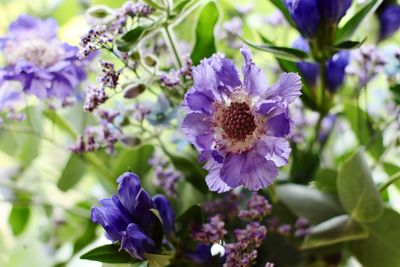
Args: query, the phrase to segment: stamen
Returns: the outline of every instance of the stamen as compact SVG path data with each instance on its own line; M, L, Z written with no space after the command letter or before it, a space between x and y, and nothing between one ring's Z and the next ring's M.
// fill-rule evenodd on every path
M247 103L243 102L239 103L240 102L232 102L228 108L224 111L222 123L222 127L227 136L232 139L241 140L245 140L247 136L253 133L256 128L256 125L254 116L251 112L249 107Z

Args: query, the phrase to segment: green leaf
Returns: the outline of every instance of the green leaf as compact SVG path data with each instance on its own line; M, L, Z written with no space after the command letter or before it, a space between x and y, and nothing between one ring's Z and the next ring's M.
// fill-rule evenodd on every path
M352 36L363 22L371 15L373 14L383 1L384 0L372 0L367 4L360 10L341 28L336 32L335 43L340 43L347 40L351 38Z
M283 59L290 61L304 61L308 59L309 55L305 52L304 51L293 48L285 47L281 47L273 45L257 45L250 42L240 37L238 37L242 40L249 46L261 51L272 53L275 57Z
M189 235L190 226L193 225L200 225L203 223L204 219L203 213L202 209L200 205L197 204L192 206L185 211L180 215L177 217L176 222L177 222L179 227L178 228L177 235L181 240L181 244L184 244L183 245L188 243L192 240Z
M282 13L286 19L292 27L297 28L297 27L294 22L291 16L283 1L284 0L271 0L271 1Z
M375 186L373 180L370 170L365 159L363 149L360 149L350 158L344 162L339 171L337 182L338 195L343 207L353 219L359 222L371 222L378 219L382 215L383 209L383 204L378 191Z
M353 220L347 215L342 215L330 219L312 227L311 231L304 241L301 247L303 249L308 249L332 245L344 242L349 241L360 239L364 239L368 237L368 232L359 224Z
M400 222L400 214L393 210L389 209L385 209L382 216L377 220L375 222L364 225L369 233L369 237L365 240L355 241L350 243L350 248L352 252L362 264L365 267L391 267L400 266Z
M366 40L366 38L365 38L361 41L344 41L337 44L335 44L335 49L338 50L349 50L359 48Z
M148 261L149 265L149 267L164 267L169 265L170 261L173 257L173 254L167 254L169 255L163 254L155 254L145 253L145 256Z
M63 0L65 1L60 1L61 4L57 6L55 10L52 11L51 16L57 20L60 25L64 24L79 14L83 11L82 5L79 1L73 0Z
M199 164L196 159L194 159L189 156L179 156L166 151L164 151L169 158L174 167L183 174L185 179L189 182L198 190L203 193L208 193L209 191L205 181L205 176L208 174L202 168Z
M28 206L16 205L18 204L14 205L9 216L9 223L11 227L13 234L16 236L20 235L25 229L29 220L30 214L30 209Z
M153 0L143 0L143 2L152 7L155 9L158 9L161 10L165 8L160 4L159 5L159 1Z
M49 109L43 111L43 115L56 125L58 128L64 131L69 134L72 138L76 139L77 138L77 134L75 131L69 124L66 120L54 111Z
M337 185L336 187L337 182L336 182L338 174L336 170L330 169L319 169L315 175L314 182L316 187L323 192L336 195L337 193Z
M399 105L400 105L400 83L396 83L398 84L391 85L389 88L394 97L395 102Z
M98 247L82 255L80 258L81 259L96 261L107 263L123 263L136 262L141 261L131 257L125 250L119 250L119 246L115 244L108 244L110 245L106 245Z
M126 0L91 0L90 3L94 5L95 4L101 4L109 6L115 8L120 8L125 1L126 3Z
M97 225L91 222L91 220L87 220L86 224L85 229L82 235L75 241L73 249L74 254L78 252L86 246L88 245L96 239L97 235L96 236L96 231Z
M140 177L144 178L150 169L148 162L154 152L154 147L151 145L144 145L139 147L131 149L124 149L119 152L118 159L114 162L112 166L112 170L113 176L117 177L127 171L131 171L135 173Z
M335 216L342 214L342 212L339 206L336 202L334 198L315 189L300 185L292 184L288 184L284 185L276 186L276 192L278 199L284 203L293 213L299 217L304 217L313 224L317 224Z
M80 156L76 154L71 154L70 157L63 170L61 176L58 181L57 185L60 190L65 192L75 186L80 180L83 176L86 170L86 164Z
M389 177L389 180L385 183L384 184L380 186L380 191L382 194L382 186L386 186L384 185L391 179L395 178L396 175L397 177L399 172L400 174L400 167L398 164L394 164L389 162L383 162L382 165L383 168L386 173ZM399 189L400 189L400 180L397 179L393 184ZM384 190L383 194L384 193L388 194L387 193L387 190ZM384 201L386 201L385 198Z
M351 103L345 103L344 108L344 114L348 121L360 144L366 146L367 151L376 159L379 159L385 149L383 142L383 137L382 132L375 128L372 118L365 112L361 109L355 105Z
M214 29L218 20L219 16L219 12L216 3L213 1L211 1L203 8L198 19L195 34L195 44L191 56L194 65L199 64L201 59L209 57L217 51L216 48L214 36Z
M183 0L179 1L179 2L175 4L173 11L173 13L178 14L192 1L194 0Z
M126 52L128 52L134 49L142 36L143 36L146 29L146 28L142 26L139 26L127 32L122 36L118 39L116 40L116 44L119 51Z

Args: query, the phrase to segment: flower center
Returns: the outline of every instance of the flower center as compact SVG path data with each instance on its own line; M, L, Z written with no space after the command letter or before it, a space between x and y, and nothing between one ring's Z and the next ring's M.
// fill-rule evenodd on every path
M57 43L49 41L38 39L29 39L25 40L22 40L18 43L14 42L8 42L4 48L4 54L8 63L14 65L20 61L27 61L35 64L40 67L47 67L51 66L61 59L62 52Z
M223 112L222 128L228 137L232 139L241 140L245 140L247 136L251 134L255 131L256 127L255 118L251 112L249 107L247 103L243 102L232 102L228 108Z

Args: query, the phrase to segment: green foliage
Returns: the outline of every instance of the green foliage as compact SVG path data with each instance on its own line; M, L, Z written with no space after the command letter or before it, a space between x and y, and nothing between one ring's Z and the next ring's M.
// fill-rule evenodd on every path
M80 180L83 176L86 170L86 163L82 158L82 157L76 154L71 154L62 172L61 176L58 181L57 185L59 189L63 191L67 191L75 186Z
M368 3L351 18L342 28L338 29L336 33L335 43L337 44L348 40L357 30L360 26L369 16L373 14L383 1L384 0L372 0Z
M110 245L106 245L98 247L87 252L80 257L82 259L102 262L107 263L125 263L138 262L139 260L134 259L124 250L119 250L119 245L113 244L108 244Z
M31 212L30 208L27 202L25 205L17 203L18 204L14 204L12 209L8 220L12 230L13 234L17 236L23 233L28 223L30 216Z
M276 46L274 45L257 45L250 42L242 38L242 39L246 44L255 49L266 52L271 53L276 57L290 61L295 61L293 62L302 61L306 61L309 57L309 55L305 52L304 51L293 48Z
M149 265L149 267L164 267L168 266L170 261L173 256L173 254L165 255L159 254L155 254L145 253L145 256L148 261Z
M399 229L400 221L400 214L393 210L386 208L380 218L372 223L368 223L364 225L369 233L369 237L365 240L355 241L350 243L350 248L352 252L365 267L389 267L400 266L400 227Z
M214 29L218 20L219 16L219 12L216 3L213 1L211 1L203 8L198 19L195 34L195 45L192 52L191 57L194 65L199 64L201 59L205 58L210 56L217 51L216 49L214 35Z
M337 180L338 196L344 208L353 219L359 222L371 222L377 220L382 215L383 209L383 204L378 191L373 183L373 179L368 166L364 157L364 153L362 149L360 149L349 159L344 162L339 172Z
M347 119L360 144L361 145L366 146L366 150L376 159L379 159L385 149L383 143L383 136L381 131L376 128L375 124L370 116L360 108L353 104L349 103L345 103L344 108L344 115Z
M281 185L276 187L276 192L278 199L284 203L293 213L299 217L304 217L313 224L319 223L324 221L335 216L342 214L341 209L337 203L334 198L315 189L306 186L293 184L289 184L285 185Z
M154 152L154 147L147 144L136 148L130 149L125 149L120 151L120 154L116 161L112 165L112 170L113 176L117 177L127 171L131 171L135 173L140 177L144 178L150 169L150 165L147 163L152 156Z
M307 236L302 245L302 249L308 249L327 246L348 241L358 240L359 239L364 239L368 237L368 232L364 230L362 226L353 220L351 218L349 215L341 215L323 222L313 227L310 234Z
M337 189L336 185L337 177L338 174L336 170L330 169L319 169L315 175L314 182L316 187L323 192L330 194L336 195L337 193Z

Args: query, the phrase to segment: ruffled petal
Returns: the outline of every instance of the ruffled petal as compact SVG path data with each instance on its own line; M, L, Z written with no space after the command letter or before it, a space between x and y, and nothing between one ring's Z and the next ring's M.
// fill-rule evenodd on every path
M199 113L191 113L186 116L182 123L182 130L186 135L190 142L198 148L202 150L208 150L213 146L214 142L214 131L211 124L209 117L203 114Z
M272 117L268 120L265 123L265 127L266 133L264 133L268 136L282 137L286 137L291 135L291 125L292 123L287 112L283 112L278 115Z
M302 86L301 79L299 75L295 73L285 73L281 74L279 79L277 83L272 86L267 92L266 95L267 99L269 97L279 96L289 104L295 101L301 94L301 90Z
M206 165L204 167L207 171L208 169L208 174L205 179L210 191L221 193L226 192L232 189L232 188L225 183L220 177L220 172L222 165L214 160L213 158L210 158Z
M260 144L257 144L252 150L239 154L229 154L226 158L220 172L221 174L221 179L226 182L228 186L235 187L242 185L248 189L253 190L258 190L267 187L272 184L277 175L277 167L272 160L267 160L264 155L258 153L257 146Z
M211 91L207 90L201 90L203 91L195 90L197 89L193 87L186 93L185 98L185 103L187 107L193 111L197 112L201 112L205 114L210 115L212 111L212 103L213 103L215 99Z
M122 238L121 248L127 251L133 258L140 259L144 259L144 252L153 252L155 249L155 245L153 240L149 236L144 233L138 225L131 223L127 228Z
M266 159L271 160L274 162L277 167L279 167L284 166L288 164L289 157L291 152L291 148L289 143L285 138L273 137L268 136L263 138L258 147L258 153L266 155Z
M248 91L251 95L255 96L262 95L266 92L268 82L267 78L264 73L260 68L256 66L252 59L252 53L248 47L244 47L240 50L245 60L245 64L242 69L243 73L244 81L244 89Z

